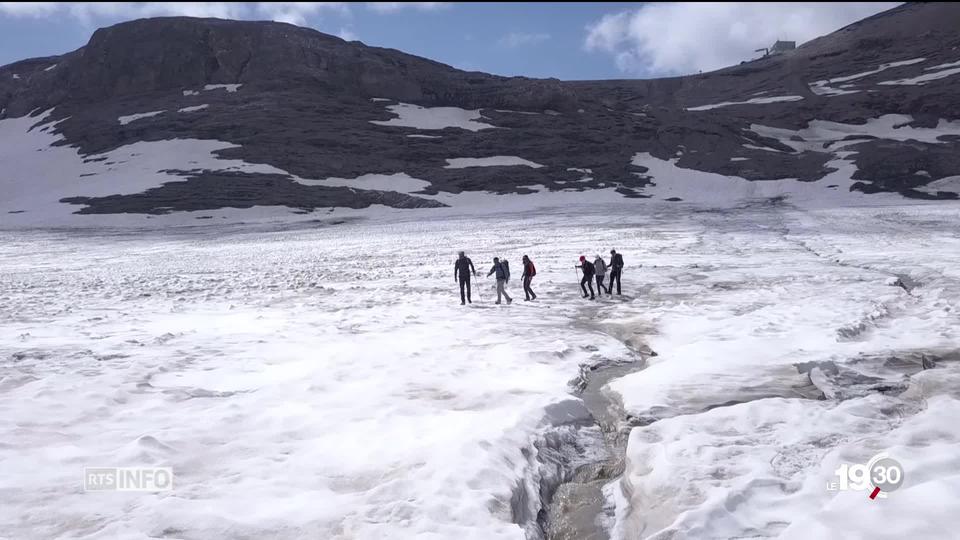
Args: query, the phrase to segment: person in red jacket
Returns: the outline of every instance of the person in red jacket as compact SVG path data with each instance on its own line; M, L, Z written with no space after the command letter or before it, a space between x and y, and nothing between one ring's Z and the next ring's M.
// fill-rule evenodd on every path
M522 277L523 287L526 298L527 301L536 299L537 297L530 286L532 279L536 274L536 270L534 265L527 255L523 255L522 259L523 265L523 272Z

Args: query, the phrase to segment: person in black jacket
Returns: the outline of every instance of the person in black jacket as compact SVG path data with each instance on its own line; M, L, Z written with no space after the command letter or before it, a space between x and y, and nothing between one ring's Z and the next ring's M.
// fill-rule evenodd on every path
M589 287L589 297L591 300L595 299L595 295L593 287L593 280L595 273L595 268L593 264L586 260L586 256L580 256L581 265L576 267L582 269L583 275L580 284L584 298L588 298L587 287Z
M616 279L617 290L617 294L621 295L621 279L622 269L624 265L624 262L621 254L617 253L615 249L611 249L610 278L608 289L608 293L612 294L614 282Z
M459 281L461 301L461 305L465 305L465 301L472 303L471 296L471 290L470 279L471 273L475 278L476 274L472 261L467 257L463 251L459 251L459 256L455 264L455 271L454 273L455 281ZM466 297L464 294L466 290Z

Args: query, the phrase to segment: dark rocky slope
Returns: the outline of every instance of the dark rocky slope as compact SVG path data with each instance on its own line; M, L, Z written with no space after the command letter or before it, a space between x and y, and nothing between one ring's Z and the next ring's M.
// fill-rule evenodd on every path
M423 194L480 190L524 193L535 183L554 189L614 187L627 197L647 197L645 168L630 164L635 153L648 152L659 159L677 159L677 166L756 180L779 179L818 180L833 170L828 162L838 157L828 143L798 151L784 140L758 134L753 124L801 131L817 120L857 124L888 114L910 115L904 125L932 128L942 119L960 119L960 74L911 85L878 84L937 72L932 66L960 61L960 3L906 4L805 44L796 51L705 74L667 79L564 82L466 72L397 51L366 46L288 24L174 17L132 21L96 31L87 46L63 56L28 60L0 67L0 119L52 109L65 143L90 156L136 142L181 138L215 139L240 145L219 152L219 156L269 165L303 178L351 178L370 173L405 173L432 183ZM399 207L438 206L437 201L417 196L296 184L282 177L190 169L185 163L182 180L135 195L65 200L85 206L82 212L144 212L268 204L305 208L383 204ZM908 197L957 198L956 192L922 190L922 186L941 178L960 175L960 137L948 135L926 142L860 135L845 149L857 166L855 190L899 192ZM398 103L481 109L483 121L499 129L426 131L370 123L396 117L385 106ZM544 165L541 169L518 166L446 169L446 158L514 155ZM923 60L824 85L841 95L818 95L816 82L874 71L886 64L919 58ZM691 110L704 105L797 95L798 100ZM118 116L161 110L167 112L120 126ZM242 84L238 91L197 91L215 84ZM195 114L175 114L179 108L208 104ZM588 180L572 168L593 170ZM412 138L407 135L425 133L441 138Z

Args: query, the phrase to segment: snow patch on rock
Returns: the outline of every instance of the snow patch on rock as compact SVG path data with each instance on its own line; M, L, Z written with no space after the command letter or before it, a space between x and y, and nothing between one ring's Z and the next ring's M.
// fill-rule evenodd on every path
M167 182L184 181L183 177L164 171L173 170L229 170L242 172L287 175L286 171L268 165L247 163L241 160L223 159L216 155L217 151L238 147L231 143L213 140L177 139L158 141L141 141L97 155L80 155L75 147L55 145L64 139L52 130L56 123L48 120L52 109L39 115L5 119L0 120L0 164L6 173L0 176L0 212L6 224L48 226L130 222L143 223L144 216L94 216L73 214L83 206L59 202L63 197L96 197L139 193ZM8 212L25 211L8 217Z
M821 95L832 96L856 93L860 90L846 90L832 87L831 85L853 81L876 74L891 68L906 66L916 64L925 61L927 58L915 58L908 60L900 61L882 64L874 69L846 76L838 77L826 80L815 81L809 85L810 90L817 95ZM845 88L849 88L853 85L841 85Z
M397 118L385 121L369 121L376 125L396 127L407 127L425 130L440 130L448 128L458 128L470 131L478 131L484 129L491 129L497 127L478 121L483 118L479 110L467 110L455 107L425 107L404 103L387 106L388 110L397 115Z
M329 178L316 180L297 177L293 178L296 182L306 185L336 187L345 187L368 190L390 191L409 194L420 191L430 186L431 182L411 177L403 172L393 174L367 174L352 179L342 178Z
M201 105L186 107L179 109L178 108L178 112L183 113L194 112L202 110L207 108L210 106L207 104L203 104Z
M923 85L933 81L938 80L955 75L960 73L960 61L929 67L924 70L927 71L937 70L930 73L920 75L915 77L889 81L884 81L877 84L883 85Z
M783 198L791 203L807 207L829 206L838 204L842 198L851 203L859 204L866 201L879 204L890 204L903 198L896 194L880 194L866 195L860 192L849 192L849 186L853 185L852 175L858 170L853 162L841 159L828 162L826 166L837 169L816 182L801 182L795 179L754 180L685 168L677 166L677 159L663 160L645 152L636 154L630 163L647 168L647 172L638 175L653 178L653 185L643 187L642 193L658 200L678 198L685 202L714 207L732 207L746 202ZM837 185L844 194L839 196L826 188L831 185Z
M203 90L208 91L221 89L225 89L229 93L235 93L243 84L209 84L204 86Z
M490 156L492 157L474 158L451 158L446 160L447 164L445 168L452 169L456 169L472 167L506 166L525 166L533 168L541 168L543 165L515 156Z
M149 112L132 114L133 115L120 116L117 121L122 125L126 125L132 122L145 118L147 118L159 115L165 112L165 110L161 110L157 111L153 111Z
M832 153L842 148L864 142L865 139L841 140L848 137L864 136L899 141L913 140L930 143L943 143L938 138L947 135L960 135L960 121L949 121L941 119L936 128L922 128L906 126L914 120L911 115L888 114L869 120L864 124L847 124L828 121L816 120L809 122L808 127L800 130L777 128L753 124L750 129L759 135L776 139L798 152L810 151Z
M799 101L804 99L803 96L790 95L786 96L780 96L755 98L744 101L730 102L724 102L693 107L686 108L687 111L701 111L737 105L767 104L771 103Z
M951 176L936 180L924 186L916 187L917 191L933 194L940 192L949 192L960 193L960 176Z

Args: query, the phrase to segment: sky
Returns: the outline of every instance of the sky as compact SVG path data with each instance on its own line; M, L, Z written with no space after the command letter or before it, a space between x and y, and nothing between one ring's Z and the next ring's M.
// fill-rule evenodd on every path
M420 2L388 3L296 2L247 3L211 2L104 2L82 3L0 2L0 66L26 58L61 54L82 47L97 28L136 18L170 15L182 15L289 22L371 45L397 49L467 70L483 71L507 76L550 77L568 80L663 77L718 69L759 55L754 51L779 39L804 42L899 4L894 2L775 3L675 2L635 3L484 3Z

